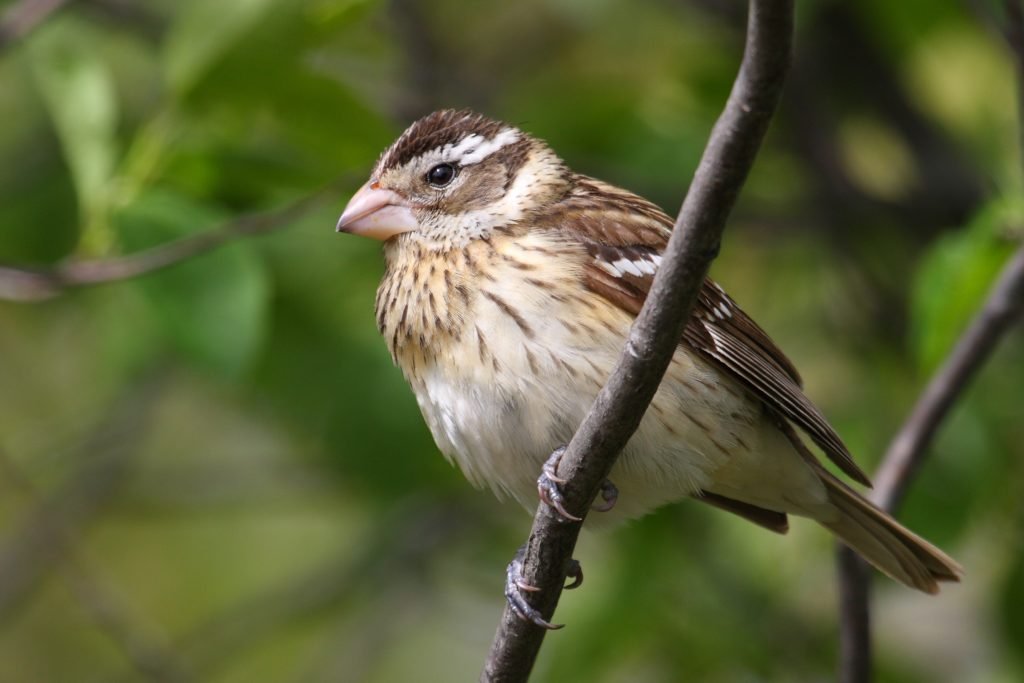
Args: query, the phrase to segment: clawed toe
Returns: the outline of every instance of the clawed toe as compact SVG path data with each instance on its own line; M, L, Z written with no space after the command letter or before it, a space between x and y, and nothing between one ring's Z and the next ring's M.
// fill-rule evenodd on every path
M600 494L604 503L595 503L592 507L593 510L600 512L606 512L612 509L615 505L617 501L619 493L617 488L610 480L606 479L602 482Z
M566 450L566 446L562 446L553 451L542 467L542 473L551 481L558 484L564 484L567 480L557 475L557 468Z
M564 590L571 590L579 587L583 582L583 572L581 564L576 560L572 558L567 574L567 578L571 578L572 582L564 586Z
M582 518L569 513L564 506L564 498L559 485L565 483L565 479L558 476L557 471L558 465L565 451L564 446L555 450L544 464L542 468L542 472L537 481L538 495L543 502L556 511L563 521L576 522L582 521Z
M537 592L539 588L526 583L522 577L524 551L521 547L507 567L505 589L504 593L507 601L513 612L522 619L529 621L540 627L550 630L563 629L564 625L553 624L544 619L540 612L529 604L524 594L530 592Z
M583 521L581 517L569 513L564 506L564 497L561 490L560 485L565 483L566 479L558 476L557 469L567 447L563 446L555 450L543 465L541 474L537 479L538 495L542 501L557 512L561 520L569 522L576 522ZM612 509L617 501L619 493L617 488L611 481L606 479L602 483L600 493L603 502L594 504L591 509L601 512L606 512Z

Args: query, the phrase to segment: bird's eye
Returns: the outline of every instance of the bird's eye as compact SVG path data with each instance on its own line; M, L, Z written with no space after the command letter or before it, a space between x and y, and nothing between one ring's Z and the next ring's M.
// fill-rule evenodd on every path
M456 173L456 169L450 163L443 163L434 166L428 172L426 178L428 183L434 187L441 188L450 184L455 177Z

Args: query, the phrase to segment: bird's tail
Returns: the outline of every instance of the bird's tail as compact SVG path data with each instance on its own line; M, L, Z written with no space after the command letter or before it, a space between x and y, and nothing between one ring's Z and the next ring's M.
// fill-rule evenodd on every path
M959 564L932 544L912 532L822 468L819 472L833 508L838 514L818 521L883 573L906 585L931 594L939 592L938 582L945 581L957 582L964 573Z

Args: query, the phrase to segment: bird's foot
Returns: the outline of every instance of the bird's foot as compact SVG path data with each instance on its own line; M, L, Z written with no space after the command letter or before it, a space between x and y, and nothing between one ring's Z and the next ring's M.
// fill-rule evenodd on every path
M563 478L558 476L557 469L567 447L563 446L555 450L547 460L542 467L542 472L537 481L539 499L555 510L563 521L570 522L577 522L583 519L570 513L564 508L564 496L559 486L567 481ZM612 482L606 479L601 486L601 496L604 502L593 506L594 510L604 512L611 510L614 506L618 497L618 490Z
M563 446L555 450L543 465L541 474L537 481L539 499L555 510L563 521L572 522L577 522L583 519L570 513L564 508L564 497L559 486L567 481L557 475L557 469L567 447Z
M611 510L617 502L619 493L617 488L609 479L605 479L601 485L600 493L603 503L595 503L592 507L593 510L600 512L606 512Z
M544 619L539 610L531 606L527 600L525 593L538 592L539 588L525 582L523 578L523 562L525 551L525 545L517 551L513 559L508 565L506 573L505 596L510 608L517 616L538 626L550 630L555 630L563 628L565 624L553 624ZM577 560L573 559L570 564L566 578L571 578L572 582L565 586L566 591L577 588L583 583L583 573L581 565Z

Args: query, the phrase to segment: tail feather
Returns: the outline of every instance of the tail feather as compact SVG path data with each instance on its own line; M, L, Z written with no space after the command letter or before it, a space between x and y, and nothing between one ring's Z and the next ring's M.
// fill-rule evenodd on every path
M839 514L833 518L819 519L819 522L886 575L911 587L933 594L939 591L938 581L959 581L964 572L959 564L936 547L904 527L891 517L822 468L819 473L833 507Z

